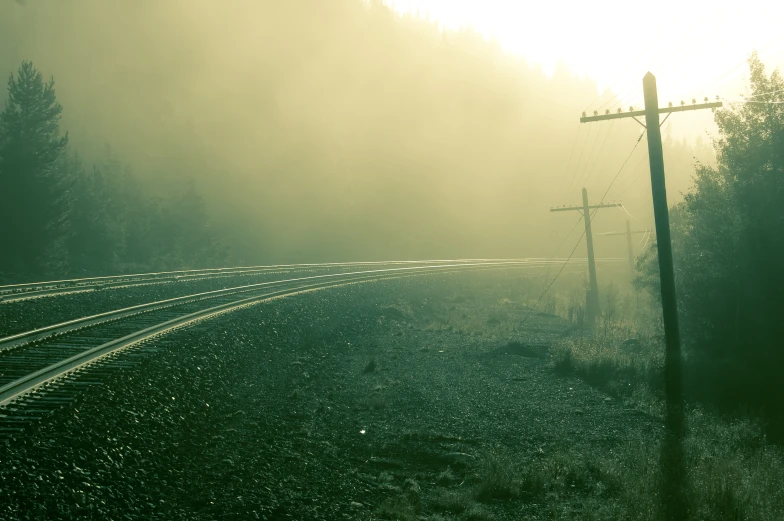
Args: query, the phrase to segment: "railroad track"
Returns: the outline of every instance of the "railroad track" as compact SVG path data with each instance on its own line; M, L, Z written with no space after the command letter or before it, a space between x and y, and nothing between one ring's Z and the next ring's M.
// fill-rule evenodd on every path
M81 293L99 290L123 288L143 285L187 282L243 276L278 274L346 269L372 263L328 263L326 264L304 264L222 268L197 270L185 270L165 272L68 279L52 281L34 282L5 285L0 285L0 301L6 303L35 298L59 295L69 293Z
M453 271L547 266L547 260L526 260L440 263L436 265L388 267L341 273L324 274L252 284L158 301L81 318L0 339L0 440L8 440L21 433L27 425L51 413L60 406L71 401L85 387L101 385L109 374L140 363L142 357L165 347L166 341L158 338L168 333L219 315L273 299L346 284ZM121 359L117 356L130 348L134 349Z
M82 278L0 285L0 302L13 302L27 299L59 295L69 293L78 293L109 289L143 285L198 281L208 279L271 274L281 274L299 272L331 271L389 266L394 267L433 265L442 265L460 263L493 262L510 261L552 263L561 263L565 259L531 259L474 259L452 260L349 262L341 263L315 263L276 265L188 270Z

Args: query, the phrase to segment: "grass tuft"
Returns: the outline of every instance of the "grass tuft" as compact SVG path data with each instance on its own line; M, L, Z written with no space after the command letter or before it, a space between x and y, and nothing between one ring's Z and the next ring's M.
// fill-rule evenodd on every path
M624 347L622 337L610 338L579 337L561 340L549 348L549 365L555 371L561 374L569 374L579 376L590 384L604 390L614 396L628 400L630 404L648 413L661 417L663 413L661 406L661 396L663 389L664 350L656 341L641 341L633 348Z
M457 478L451 469L452 468L448 467L437 476L435 481L438 485L445 486L451 485L457 481Z
M517 471L506 451L493 450L486 453L482 461L479 474L480 482L476 489L475 496L477 500L482 501L493 499L512 499L520 496L520 486Z

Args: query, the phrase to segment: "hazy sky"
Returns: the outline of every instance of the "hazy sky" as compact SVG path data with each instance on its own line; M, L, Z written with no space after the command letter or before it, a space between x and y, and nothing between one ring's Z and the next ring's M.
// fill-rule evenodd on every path
M611 38L576 27L559 32L561 18L588 20L589 9L563 16L553 8L513 8L519 3L494 0L429 2L431 9L452 26L470 23L496 37L515 55L506 56L478 35L440 34L435 24L396 16L388 9L358 0L236 0L226 3L209 0L35 0L22 4L0 0L0 69L9 75L23 59L32 60L46 77L54 76L72 146L88 162L104 162L106 143L147 190L164 195L192 179L233 247L265 262L398 258L551 256L556 246L579 237L576 214L550 214L549 206L579 203L583 186L593 200L622 200L641 228L649 226L652 214L645 145L633 120L580 124L579 117L597 97L594 81L574 77L563 67L549 80L516 56L521 53L549 67L560 54L573 70L598 76L590 66L625 69L638 87L646 65L633 61L637 36L616 31ZM710 163L711 148L691 146L711 125L712 111L675 115L663 126L669 200L674 203L691 184L694 157ZM628 214L619 209L598 214L596 232L620 228ZM746 72L744 58L752 45L741 44L716 67ZM663 93L680 76L655 67ZM602 246L602 255L625 254L622 240ZM758 33L781 34L778 27L758 27ZM674 54L674 62L689 63L688 52ZM717 33L728 29L730 22L715 27ZM691 144L670 139L689 136Z
M736 98L742 93L747 70L745 60L751 49L758 49L764 64L784 66L784 2L765 0L734 2L661 0L656 2L630 2L626 0L605 0L597 2L561 2L509 0L385 0L400 11L419 11L449 27L470 26L495 39L506 49L543 65L546 71L551 71L559 59L567 63L574 72L591 77L620 95L620 107L642 104L641 77L649 70L657 76L660 100L676 102L686 98L718 95ZM628 41L637 41L638 45L628 45Z

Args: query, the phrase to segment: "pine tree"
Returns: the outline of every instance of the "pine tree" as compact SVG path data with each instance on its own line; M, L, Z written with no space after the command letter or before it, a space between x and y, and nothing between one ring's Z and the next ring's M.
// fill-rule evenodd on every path
M8 81L8 98L0 119L0 239L5 249L0 259L0 269L34 273L40 273L47 264L47 254L63 235L63 223L67 208L67 191L61 170L63 154L68 142L68 135L60 136L59 125L62 108L56 99L53 78L46 83L30 61L24 61L19 68L16 77L12 74Z

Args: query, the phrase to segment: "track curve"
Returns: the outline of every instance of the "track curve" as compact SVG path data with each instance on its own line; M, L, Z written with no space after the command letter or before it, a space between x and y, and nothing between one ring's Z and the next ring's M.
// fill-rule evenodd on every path
M260 283L184 296L111 311L45 327L0 339L0 439L17 434L25 423L39 419L39 413L73 399L70 391L61 393L60 388L71 376L93 366L104 364L119 352L170 332L225 313L277 298L349 284L404 277L469 270L543 267L551 263L546 260L527 259L479 262L457 262L423 266L407 266L318 275ZM100 378L94 381L81 381L83 385L101 385Z

